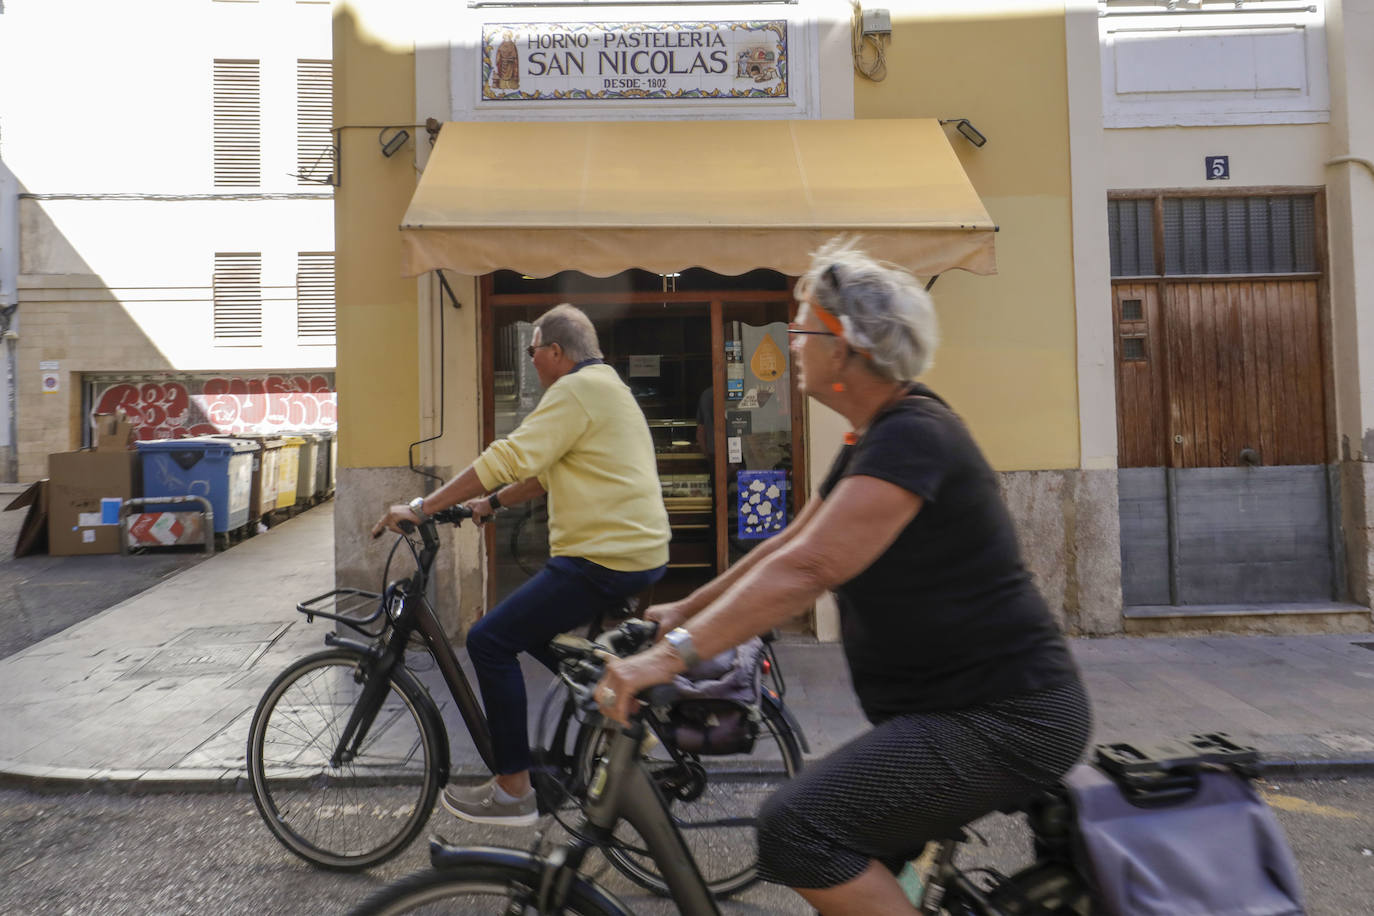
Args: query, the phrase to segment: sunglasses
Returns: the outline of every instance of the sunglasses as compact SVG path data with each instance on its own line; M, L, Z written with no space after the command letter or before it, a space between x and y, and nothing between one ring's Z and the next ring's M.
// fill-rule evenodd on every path
M801 328L794 325L789 325L786 332L790 335L806 335L829 336L833 337L836 336L833 332L826 330L813 330Z
M536 351L541 348L552 346L555 342L551 342L547 343L542 343L539 345L528 345L525 349L527 356L531 359L533 359Z

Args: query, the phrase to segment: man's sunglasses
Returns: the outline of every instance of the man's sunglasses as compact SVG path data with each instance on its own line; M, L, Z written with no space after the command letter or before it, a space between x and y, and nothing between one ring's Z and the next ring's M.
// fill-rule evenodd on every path
M542 343L539 345L528 345L525 350L529 358L533 360L536 350L541 348L551 346L557 342L550 342L548 343Z

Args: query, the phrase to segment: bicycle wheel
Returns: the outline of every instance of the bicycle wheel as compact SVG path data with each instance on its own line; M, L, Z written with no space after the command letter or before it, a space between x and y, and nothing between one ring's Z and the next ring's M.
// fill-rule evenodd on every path
M267 689L252 719L247 753L249 780L254 800L269 829L290 851L321 867L342 870L365 869L395 856L415 838L431 814L440 786L440 768L447 735L436 733L420 707L428 700L421 687L403 669L393 676L383 703L355 758L336 768L329 761L362 691L363 654L350 648L335 648L306 657L285 670Z
M475 863L450 866L413 874L376 892L351 912L350 916L399 916L403 914L469 914L488 913L509 916L540 913L534 899L540 884L541 875L537 867L502 866ZM630 916L628 911L615 905L580 879L576 879L569 890L563 912L585 916Z
M732 895L757 881L756 816L764 801L786 780L802 770L802 755L796 737L773 699L765 695L761 707L762 715L754 748L748 756L704 756L682 753L680 763L655 739L646 741L642 757L669 804L670 811L711 892L718 897ZM664 897L670 893L653 859L644 850L644 843L632 826L623 821L616 827L617 844L603 849L614 866L639 885ZM595 720L586 724L578 735L578 784L586 786L597 760L603 755L609 735Z

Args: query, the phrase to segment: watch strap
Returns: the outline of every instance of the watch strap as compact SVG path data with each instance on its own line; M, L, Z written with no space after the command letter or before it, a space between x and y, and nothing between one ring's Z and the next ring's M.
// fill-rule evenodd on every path
M687 669L695 667L700 661L700 657L697 652L690 633L684 627L676 627L667 634L664 639L681 660Z
M423 511L424 496L418 496L411 500L408 504L410 511L420 518L422 522L429 520L430 516Z
M490 507L493 511L501 509L503 507L498 495L499 491L494 491L488 495L487 500Z

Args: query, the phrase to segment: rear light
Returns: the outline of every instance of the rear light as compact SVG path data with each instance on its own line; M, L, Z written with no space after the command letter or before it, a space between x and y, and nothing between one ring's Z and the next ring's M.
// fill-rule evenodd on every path
M762 662L762 667L763 673L767 674L771 672L771 662L766 657Z

